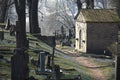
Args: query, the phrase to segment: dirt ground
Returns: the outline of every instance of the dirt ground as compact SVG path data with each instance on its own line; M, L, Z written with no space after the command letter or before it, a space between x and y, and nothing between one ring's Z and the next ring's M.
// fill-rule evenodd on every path
M90 74L94 79L95 80L107 80L103 73L100 69L94 67L97 67L91 60L85 57L78 57L74 59L76 60L76 61L82 65L87 67L90 73Z
M90 74L93 79L94 80L107 80L107 77L103 74L105 73L101 70L102 69L98 67L102 66L95 63L94 62L92 59L92 58L87 57L78 55L78 54L73 51L64 49L61 49L61 51L62 51L66 54L74 57L75 61L81 65L87 68Z

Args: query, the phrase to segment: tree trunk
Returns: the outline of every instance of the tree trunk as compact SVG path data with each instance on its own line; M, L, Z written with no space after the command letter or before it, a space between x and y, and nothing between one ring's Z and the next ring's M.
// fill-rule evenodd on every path
M29 69L27 64L29 61L29 55L26 53L23 52L25 51L21 49L17 49L13 52L15 53L14 56L11 57L11 80L28 80L29 76Z
M29 9L29 23L30 33L32 33L32 29L31 25L32 27L32 21L31 23L32 17L31 16L32 12L31 8L32 10L32 0L27 0Z
M2 0L2 2L0 2L0 22L3 23L4 23L7 10L7 4L9 0Z
M94 0L86 0L87 5L87 9L94 9Z
M94 9L94 0L89 0L91 1L90 4L91 2L90 7L92 9Z
M77 4L78 10L79 12L82 7L82 4L80 0L76 0L78 1L76 2Z
M14 52L14 54L11 58L11 80L28 80L29 76L29 72L28 69L29 69L27 65L29 61L29 57L27 53L25 53L26 48L27 50L26 46L27 42L26 35L26 25L25 27L26 23L25 8L25 4L26 0L14 0L15 2L16 11L18 15L18 21L16 23L16 48Z
M120 18L120 0L117 0L117 11Z
M82 7L82 4L80 0L77 0L76 4L77 4L78 11L74 18L75 19L77 19L78 16Z
M26 21L25 8L25 0L18 0L20 1L16 0L15 1L16 9L17 15L18 13L18 17L19 25L21 27L16 27L16 31L17 29L16 33L17 32L19 36L18 37L20 38L15 41L17 41L20 43L16 45L18 45L17 48L23 48L24 47L25 49L27 40L26 37ZM19 35L19 34L20 34L21 35Z
M30 0L32 1L28 0L29 2L29 17L30 31L31 34L37 33L40 33L40 29L38 23L38 0Z

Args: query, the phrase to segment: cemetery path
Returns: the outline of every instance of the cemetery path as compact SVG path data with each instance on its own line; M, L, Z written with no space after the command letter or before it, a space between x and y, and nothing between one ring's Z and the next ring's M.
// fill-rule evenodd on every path
M72 52L69 50L70 51L64 50L61 49L60 51L64 52L66 54L68 54L66 55L73 57L71 56L75 57L73 58L75 62L79 63L80 65L86 67L93 79L94 80L107 80L107 78L105 77L104 73L100 68L101 65L96 64L95 61L92 60L92 58L86 57L79 55L76 54L78 53Z
M76 57L75 60L77 62L81 65L87 67L88 71L89 71L91 76L92 76L94 80L107 80L102 71L98 68L97 69L98 65L97 65L90 59L86 57Z

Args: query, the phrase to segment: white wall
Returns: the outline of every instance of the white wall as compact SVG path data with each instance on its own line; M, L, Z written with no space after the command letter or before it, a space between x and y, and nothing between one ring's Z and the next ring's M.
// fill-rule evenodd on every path
M86 52L87 40L87 34L86 36L87 30L87 24L83 22L76 22L76 31L75 38L76 36L75 40L76 39L75 43L76 41L76 45L75 49L82 52ZM80 41L80 36L79 35L81 29L81 39ZM79 46L80 44L81 42L81 47Z

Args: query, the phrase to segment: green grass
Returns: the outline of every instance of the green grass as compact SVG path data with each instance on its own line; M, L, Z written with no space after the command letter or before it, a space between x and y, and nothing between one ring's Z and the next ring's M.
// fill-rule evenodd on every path
M107 78L107 80L115 80L115 65L113 65L113 60L112 59L105 59L105 58L103 58L103 61L96 60L96 58L92 58L94 63L99 66L103 66L103 67L99 68L101 71L103 71L104 76ZM105 67L104 67L105 66Z
M89 70L83 66L81 66L77 63L68 59L67 59L60 55L60 54L64 54L63 53L56 51L55 52L55 64L61 66L59 67L63 70L63 74L62 78L73 78L77 75L81 75L82 79L83 80L93 80L91 76L90 75ZM33 39L35 39L35 41L30 41L30 49L27 51L29 55L29 60L31 57L34 58L36 61L38 58L38 54L35 53L30 50L32 49L37 49L35 48L42 50L44 50L50 52L51 55L52 53L52 47L51 47L46 44L42 42L44 41L39 40L35 37L29 34L27 34L27 37ZM0 62L0 77L4 78L6 80L10 80L10 75L11 75L10 71L11 71L10 63L4 63ZM9 46L9 47L14 49L15 48L15 37L12 36L11 38L8 33L5 33L5 41L0 42L0 46ZM34 69L35 69L37 68L29 63L28 65L30 70L30 71L29 75L32 76L33 76L37 79L42 80L44 80L44 76L36 75ZM3 55L5 58L6 59L9 61L11 61L11 56L13 55L13 51L8 51L10 52L0 52L0 55ZM104 69L105 72L109 71L107 70L109 69ZM37 42L39 46L36 46L36 44ZM8 41L11 40L11 41L9 44ZM7 76L1 76L5 74ZM68 47L64 47L65 49ZM12 44L13 42L14 44ZM69 47L68 49L70 49Z
M106 68L102 68L104 74L107 78L107 80L115 80L115 73L114 75L115 71L114 67L104 67Z
M63 70L64 74L62 78L73 78L77 75L81 75L82 79L85 80L92 80L92 78L89 73L88 69L84 67L79 65L79 64L65 59L61 57L55 57L55 63L59 65L60 65L61 69Z

